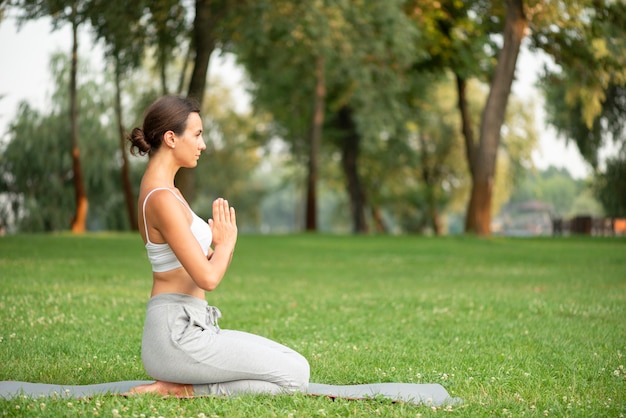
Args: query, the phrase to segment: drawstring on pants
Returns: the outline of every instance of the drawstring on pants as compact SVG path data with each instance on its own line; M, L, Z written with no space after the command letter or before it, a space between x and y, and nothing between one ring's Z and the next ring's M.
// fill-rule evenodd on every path
M221 311L216 307L214 306L207 305L207 309L206 307L207 313L207 324L213 325L213 326L219 330L218 319L222 317Z

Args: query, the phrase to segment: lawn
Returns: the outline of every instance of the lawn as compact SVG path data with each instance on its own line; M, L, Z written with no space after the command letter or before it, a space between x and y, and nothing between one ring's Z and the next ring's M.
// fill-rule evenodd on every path
M626 240L615 238L558 238L524 239L456 237L438 238L417 237L300 235L276 236L241 235L231 269L217 291L207 294L210 303L219 306L223 314L219 326L258 333L296 348L310 360L313 382L339 384L386 382L439 383L464 403L450 407L434 408L379 400L361 401L337 400L303 395L283 396L245 396L234 398L163 399L152 395L130 398L99 396L83 400L55 398L0 400L0 414L10 416L116 416L255 417L374 416L409 417L445 414L456 416L625 416L626 406ZM0 238L0 379L66 384L86 384L110 381L149 379L141 365L140 348L145 306L151 288L150 270L140 238L134 234L95 234L78 237L63 235L23 235Z

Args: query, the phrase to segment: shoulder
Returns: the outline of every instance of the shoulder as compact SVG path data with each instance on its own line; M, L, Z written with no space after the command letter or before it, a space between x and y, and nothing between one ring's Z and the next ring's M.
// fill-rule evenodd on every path
M160 214L176 214L178 210L184 210L187 204L177 190L165 188L155 188L145 193L145 197L143 199L143 204L146 212L148 212L159 217Z
M190 232L189 226L192 221L192 215L185 200L180 196L176 190L170 189L157 189L146 195L145 206L145 217L148 221L149 225L160 233L164 241L172 246L172 243L179 240L188 241Z
M176 198L175 190L169 188L159 187L148 189L142 193L144 201L153 201L157 200L161 201L165 199Z

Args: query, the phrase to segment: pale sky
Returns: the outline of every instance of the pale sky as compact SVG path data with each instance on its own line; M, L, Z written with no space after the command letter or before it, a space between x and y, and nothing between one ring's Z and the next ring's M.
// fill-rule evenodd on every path
M0 20L0 55L3 59L3 64L0 68L0 132L3 143L9 122L15 117L18 103L25 100L34 107L40 109L46 104L52 89L52 83L48 67L51 54L60 51L70 51L71 43L71 35L69 27L53 32L47 20L26 23L19 31L13 19ZM541 98L533 86L538 71L541 65L540 59L523 49L518 61L516 75L518 79L513 86L514 93L523 98L534 98L538 101L537 108L537 130L540 134L540 145L533 155L533 159L537 168L543 169L551 165L567 168L574 178L584 178L591 172L574 144L567 145L564 139L557 139L553 129L545 125L540 102ZM210 73L219 75L220 79L233 88L243 90L240 76L233 67L232 60L212 59ZM102 49L91 45L92 37L87 31L79 35L82 43L79 53L81 59L97 62L102 59Z

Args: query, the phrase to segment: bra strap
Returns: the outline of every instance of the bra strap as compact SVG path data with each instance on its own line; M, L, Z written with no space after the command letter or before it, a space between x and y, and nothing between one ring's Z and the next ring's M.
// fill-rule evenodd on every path
M146 242L151 243L148 233L146 217L145 210L146 204L148 199L153 192L160 190L167 190L171 192L179 201L187 207L188 207L182 199L173 191L169 188L162 187L160 188L156 188L150 191L146 196L143 202L143 206L142 209L143 215L144 227L146 235Z

